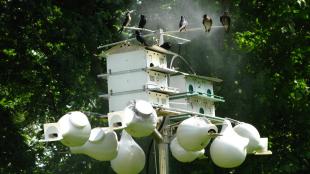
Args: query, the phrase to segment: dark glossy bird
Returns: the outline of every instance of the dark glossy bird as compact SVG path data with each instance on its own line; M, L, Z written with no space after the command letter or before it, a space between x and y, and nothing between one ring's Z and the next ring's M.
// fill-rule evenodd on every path
M184 16L181 16L181 18L179 24L179 30L180 32L185 31L186 31L186 26L187 28L188 23Z
M229 32L230 28L230 23L231 21L230 16L229 16L227 11L225 11L223 15L220 17L220 21L224 27L226 32Z
M145 40L142 34L141 35L141 31L137 30L136 29L135 33L137 41L138 41L145 46L149 46L148 45Z
M138 27L140 28L144 28L146 24L146 17L144 15L140 15L140 19Z
M126 27L130 24L131 20L131 14L130 16L131 11L127 11L129 12L126 12L124 21L120 30L120 32L122 32L124 28L125 27Z
M170 42L165 42L161 45L159 46L167 50L170 50L172 46Z
M203 16L203 19L202 24L203 24L205 28L205 32L210 32L212 25L212 21L211 17L206 14Z

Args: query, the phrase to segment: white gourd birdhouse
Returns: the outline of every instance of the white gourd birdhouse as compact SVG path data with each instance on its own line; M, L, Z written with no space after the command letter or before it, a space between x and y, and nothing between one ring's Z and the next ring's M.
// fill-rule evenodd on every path
M216 126L210 123L207 122L209 121L205 118L199 117L191 117L181 122L177 129L177 133L176 133L179 144L186 150L191 151L198 151L203 149L207 146L211 139L211 137L209 133L217 133L218 130Z
M86 115L81 112L77 111L73 111L68 113L60 118L58 122L59 126L59 131L63 138L62 138L61 142L65 145L70 147L83 145L88 139L90 135L91 131L91 126Z
M233 168L238 166L242 164L244 161L246 157L247 153L247 146L249 142L249 139L241 136L236 133L232 127L230 121L226 120L223 123L221 133L220 131L221 136L216 137L213 141L210 147L210 153L212 161L218 166L224 168Z
M102 161L109 161L115 158L117 154L118 146L118 141L116 133L111 129L109 128L98 128L91 129L91 133L88 141L83 145L82 146L70 147L70 151L75 154L84 154L89 156L97 160Z
M171 141L170 145L170 149L173 157L177 159L178 161L186 163L187 162L191 162L198 158L199 157L204 155L205 150L203 149L199 151L188 151L183 148L178 142L176 137Z
M128 122L126 127L125 129L131 136L138 137L142 137L150 135L155 129L156 128L157 120L157 115L151 104L145 101L141 100L134 100L132 103L125 108L125 112L128 113L127 117L131 118L130 122Z
M240 123L233 128L235 132L239 134L241 136L249 139L249 143L247 147L247 153L253 153L258 149L263 148L260 145L260 135L258 131L253 125L246 123Z
M119 143L117 157L112 160L111 161L111 166L114 171L119 174L137 174L143 170L145 163L145 156L144 152L141 148L128 133L124 130L123 130L121 138Z
M43 141L47 142L50 141L60 141L65 145L70 147L83 145L88 139L90 135L91 130L91 126L86 115L81 112L77 111L73 111L68 113L61 117L57 123L52 123L44 124L44 132L45 138Z
M249 143L247 147L247 153L252 153L258 155L267 155L273 153L270 151L268 151L268 138L261 138L259 133L258 131L253 125L246 123L241 122L241 123L237 125L233 128L237 134L238 133L241 136L249 139Z

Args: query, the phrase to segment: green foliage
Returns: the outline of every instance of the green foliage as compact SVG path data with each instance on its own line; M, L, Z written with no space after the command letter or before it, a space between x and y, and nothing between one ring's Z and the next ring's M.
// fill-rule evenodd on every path
M309 3L303 0L289 0L285 1L265 0L208 1L204 0L190 1L163 1L143 0L141 4L130 1L80 1L66 0L62 1L38 0L32 1L0 0L0 114L2 119L0 125L1 138L0 173L97 173L101 172L112 173L108 163L102 163L81 155L70 155L65 147L56 143L42 144L37 141L42 138L42 123L53 122L68 111L79 110L107 113L107 106L105 101L98 99L97 93L106 90L106 83L97 79L96 75L105 71L105 60L97 56L100 52L96 49L99 45L121 40L123 36L131 36L130 32L120 35L117 31L120 27L122 13L128 9L135 9L133 16L133 25L137 22L139 13L148 14L148 28L156 28L175 29L180 15L188 16L191 28L199 24L194 22L197 17L201 26L200 16L205 12L214 15L214 25L220 25L218 18L223 10L229 9L232 19L232 28L230 33L225 33L221 30L213 30L208 34L204 33L181 36L190 38L193 42L183 45L180 54L186 57L198 74L221 77L225 82L216 87L220 95L225 97L226 103L218 106L217 115L230 117L250 123L257 127L263 137L269 137L269 146L273 152L272 156L264 157L248 156L245 163L236 169L221 169L215 166L208 157L185 165L172 160L170 173L306 173L310 167L309 139L310 111L309 100L310 88ZM92 125L101 125L107 122L91 117ZM173 51L178 52L178 48L174 46Z

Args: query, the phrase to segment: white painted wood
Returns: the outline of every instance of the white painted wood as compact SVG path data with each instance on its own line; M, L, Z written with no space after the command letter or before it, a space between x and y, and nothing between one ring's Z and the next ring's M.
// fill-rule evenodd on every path
M156 52L148 50L142 49L138 49L140 50L131 50L127 52L118 53L114 54L108 55L107 60L107 74L112 73L129 70L146 68L151 67L156 67L167 68L167 63L166 56L163 54Z
M169 96L165 94L155 92L147 91L141 91L139 92L135 92L129 93L122 95L113 95L109 97L109 110L110 112L123 110L127 105L128 105L129 101L136 99L144 100L149 102L153 105L157 105L162 106L169 107Z

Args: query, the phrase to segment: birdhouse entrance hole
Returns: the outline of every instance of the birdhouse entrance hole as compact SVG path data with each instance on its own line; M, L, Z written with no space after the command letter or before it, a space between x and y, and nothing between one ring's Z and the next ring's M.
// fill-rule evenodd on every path
M210 89L207 90L207 95L210 96L212 95L212 93Z
M121 127L122 126L122 122L115 122L114 124L113 122L113 127Z
M204 114L204 110L205 109L201 108L199 109L199 113Z
M190 84L189 87L189 92L192 93L194 92L193 86Z
M48 137L51 138L57 138L58 136L58 134L56 133L51 133L53 134L49 134Z

